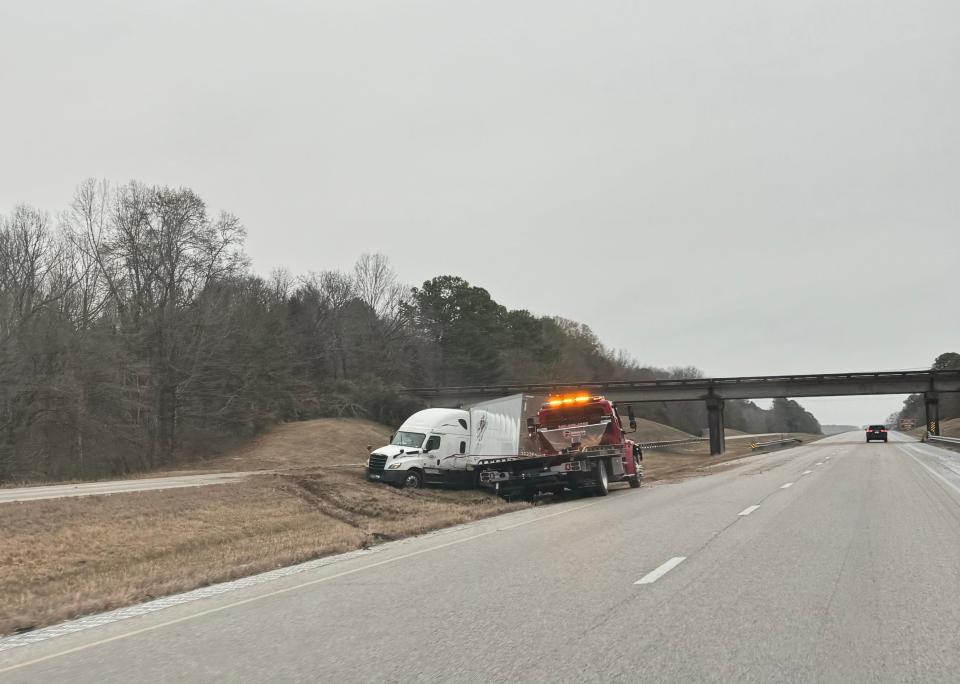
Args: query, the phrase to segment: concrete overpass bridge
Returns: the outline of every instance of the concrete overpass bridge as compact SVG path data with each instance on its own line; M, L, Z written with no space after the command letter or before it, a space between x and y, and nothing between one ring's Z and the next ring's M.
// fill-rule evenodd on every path
M726 399L790 398L895 394L923 394L925 400L927 427L932 434L939 435L939 394L947 392L960 392L960 370L909 371L797 375L783 375L713 378L568 383L522 384L504 384L481 386L410 388L403 391L422 399L432 406L456 407L510 394L556 394L574 391L584 391L605 396L620 405L668 401L703 401L707 406L711 454L722 454L725 448L723 408Z

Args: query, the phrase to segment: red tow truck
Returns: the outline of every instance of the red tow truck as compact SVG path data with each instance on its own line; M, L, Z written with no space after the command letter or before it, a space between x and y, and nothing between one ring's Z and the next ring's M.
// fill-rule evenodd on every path
M642 455L640 446L625 436L636 430L636 420L628 406L629 431L625 429L615 405L603 396L573 394L550 397L543 403L536 416L527 418L527 431L533 445L532 452L517 455L479 459L474 467L478 472L480 484L506 497L527 496L541 492L563 493L567 491L591 492L599 496L607 495L611 483L626 481L632 489L639 487L642 479Z

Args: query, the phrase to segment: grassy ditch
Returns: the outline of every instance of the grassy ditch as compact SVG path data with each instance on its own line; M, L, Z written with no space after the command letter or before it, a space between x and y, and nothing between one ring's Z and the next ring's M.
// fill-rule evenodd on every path
M37 627L271 569L522 508L528 504L509 503L476 491L404 491L364 482L361 470L334 472L262 475L234 484L113 495L3 504L0 509L3 542L0 546L0 634Z

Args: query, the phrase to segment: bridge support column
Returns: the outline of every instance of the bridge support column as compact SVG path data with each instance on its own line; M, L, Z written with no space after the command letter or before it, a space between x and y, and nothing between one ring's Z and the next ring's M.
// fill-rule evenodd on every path
M940 435L939 415L939 404L938 395L933 392L928 392L924 394L924 398L926 413L926 428L929 433L935 435Z
M725 450L724 417L723 418L724 406L723 400L717 397L709 396L706 401L708 416L708 421L710 448L711 455L722 455Z

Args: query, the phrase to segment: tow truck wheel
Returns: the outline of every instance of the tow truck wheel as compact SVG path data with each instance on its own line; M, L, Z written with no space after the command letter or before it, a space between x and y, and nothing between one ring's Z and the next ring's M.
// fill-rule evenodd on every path
M595 489L595 496L607 496L609 489L609 481L605 461L601 459L596 462L598 467L597 474L597 485Z
M629 486L632 488L639 488L641 485L641 466L639 458L635 455L634 458L635 474L629 477L628 480Z
M422 476L420 472L416 470L411 470L406 473L402 484L402 488L413 489L418 489L422 487Z

